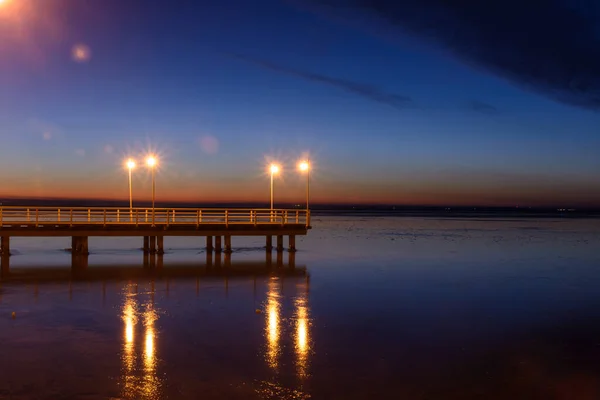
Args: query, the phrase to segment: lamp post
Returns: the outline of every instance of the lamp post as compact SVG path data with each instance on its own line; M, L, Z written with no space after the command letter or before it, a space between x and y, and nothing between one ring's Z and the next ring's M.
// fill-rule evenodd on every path
M272 223L273 221L273 217L274 217L273 213L274 203L274 175L280 172L279 166L275 164L271 164L270 167L270 219Z
M279 173L279 166L275 164L271 164L270 169L270 207L271 211L273 210L274 206L274 175L278 173Z
M310 224L309 208L310 188L310 161L306 160L299 163L299 170L306 173L307 180L306 183L306 223L308 227Z
M130 215L130 221L132 218L132 171L135 167L135 162L131 159L129 159L126 163L127 169L128 167L129 195Z
M152 224L154 227L155 221L155 168L157 163L157 159L153 156L149 156L146 160L146 162L147 166L151 169L152 179Z

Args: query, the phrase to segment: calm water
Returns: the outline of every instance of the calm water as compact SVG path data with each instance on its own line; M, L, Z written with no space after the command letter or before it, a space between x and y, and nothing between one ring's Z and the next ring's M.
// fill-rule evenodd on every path
M161 273L152 278L143 274L141 239L90 239L89 267L70 278L70 255L62 250L70 245L68 239L12 239L11 275L0 282L0 399L399 399L600 399L600 220L467 220L399 218L318 217L309 236L298 240L294 274L284 266L265 273L264 239L235 239L231 265L205 269L206 258L199 239L167 239Z

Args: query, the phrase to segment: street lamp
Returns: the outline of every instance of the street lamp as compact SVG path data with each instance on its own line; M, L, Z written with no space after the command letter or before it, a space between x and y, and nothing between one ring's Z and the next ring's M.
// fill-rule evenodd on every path
M128 168L129 191L129 195L130 215L130 220L132 217L132 171L135 167L136 165L134 160L130 159L128 159L126 163L127 168Z
M152 224L154 227L155 219L155 168L157 164L157 160L154 156L151 156L147 157L146 162L147 166L151 169L152 177Z
M306 217L307 225L310 225L309 208L310 185L310 162L307 160L303 161L301 161L298 166L299 170L306 173L307 180L306 183Z
M280 169L278 165L274 164L271 164L270 167L270 209L273 210L274 202L274 175L279 173Z
M309 161L303 161L299 163L298 167L301 172L305 172L307 177L306 196L306 208L308 211L309 207L310 183L310 165Z

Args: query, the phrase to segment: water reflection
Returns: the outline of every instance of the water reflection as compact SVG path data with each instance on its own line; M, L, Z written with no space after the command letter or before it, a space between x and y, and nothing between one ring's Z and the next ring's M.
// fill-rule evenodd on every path
M303 389L309 375L309 361L312 354L312 342L310 334L311 325L308 292L308 280L302 284L294 284L295 291L290 304L285 300L290 298L288 292L289 288L283 278L271 277L267 282L265 306L265 352L264 357L268 366L274 372L270 380L262 381L257 392L262 399L307 399L312 396ZM284 349L293 349L294 363L286 362L288 352ZM289 386L289 377L296 375L298 386L294 387Z
M280 290L278 278L274 277L271 277L268 282L267 303L267 324L266 328L267 346L267 361L270 367L276 370L278 366L278 361L280 350L279 337L280 339L280 315L279 315L281 307L280 300Z
M143 312L140 312L139 296L136 284L128 284L124 291L124 301L122 309L122 319L124 323L123 366L123 397L129 399L157 399L161 397L160 389L161 383L156 373L157 366L155 322L158 318L158 314L154 308L154 302L150 300L143 306ZM138 320L142 320L144 329L143 364L140 368L138 364L138 358L136 354L136 331L138 327ZM150 292L150 298L154 297L154 284Z
M132 284L129 284L126 289L125 300L123 310L123 320L125 324L125 339L123 359L126 371L129 373L133 370L135 364L134 341L134 328L136 321L136 303L134 297Z
M302 290L301 294L295 299L296 315L296 324L295 347L297 362L297 373L299 378L304 378L308 376L308 357L310 349L309 324L310 324L309 319L308 296L306 291Z

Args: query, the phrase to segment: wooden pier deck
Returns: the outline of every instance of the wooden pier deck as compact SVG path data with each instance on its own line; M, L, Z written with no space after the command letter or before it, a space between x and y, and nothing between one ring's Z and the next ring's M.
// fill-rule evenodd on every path
M134 236L143 237L143 250L151 254L162 254L164 250L164 236L194 236L206 238L206 251L231 252L231 237L236 236L266 236L266 250L272 250L272 236L277 238L277 251L283 251L283 236L289 236L288 247L290 251L295 251L295 236L306 235L310 227L310 211L297 209L272 209L160 208L44 207L26 207L0 206L0 251L3 256L10 255L10 237L72 237L72 252L79 254L88 254L88 237L107 236L117 237Z

